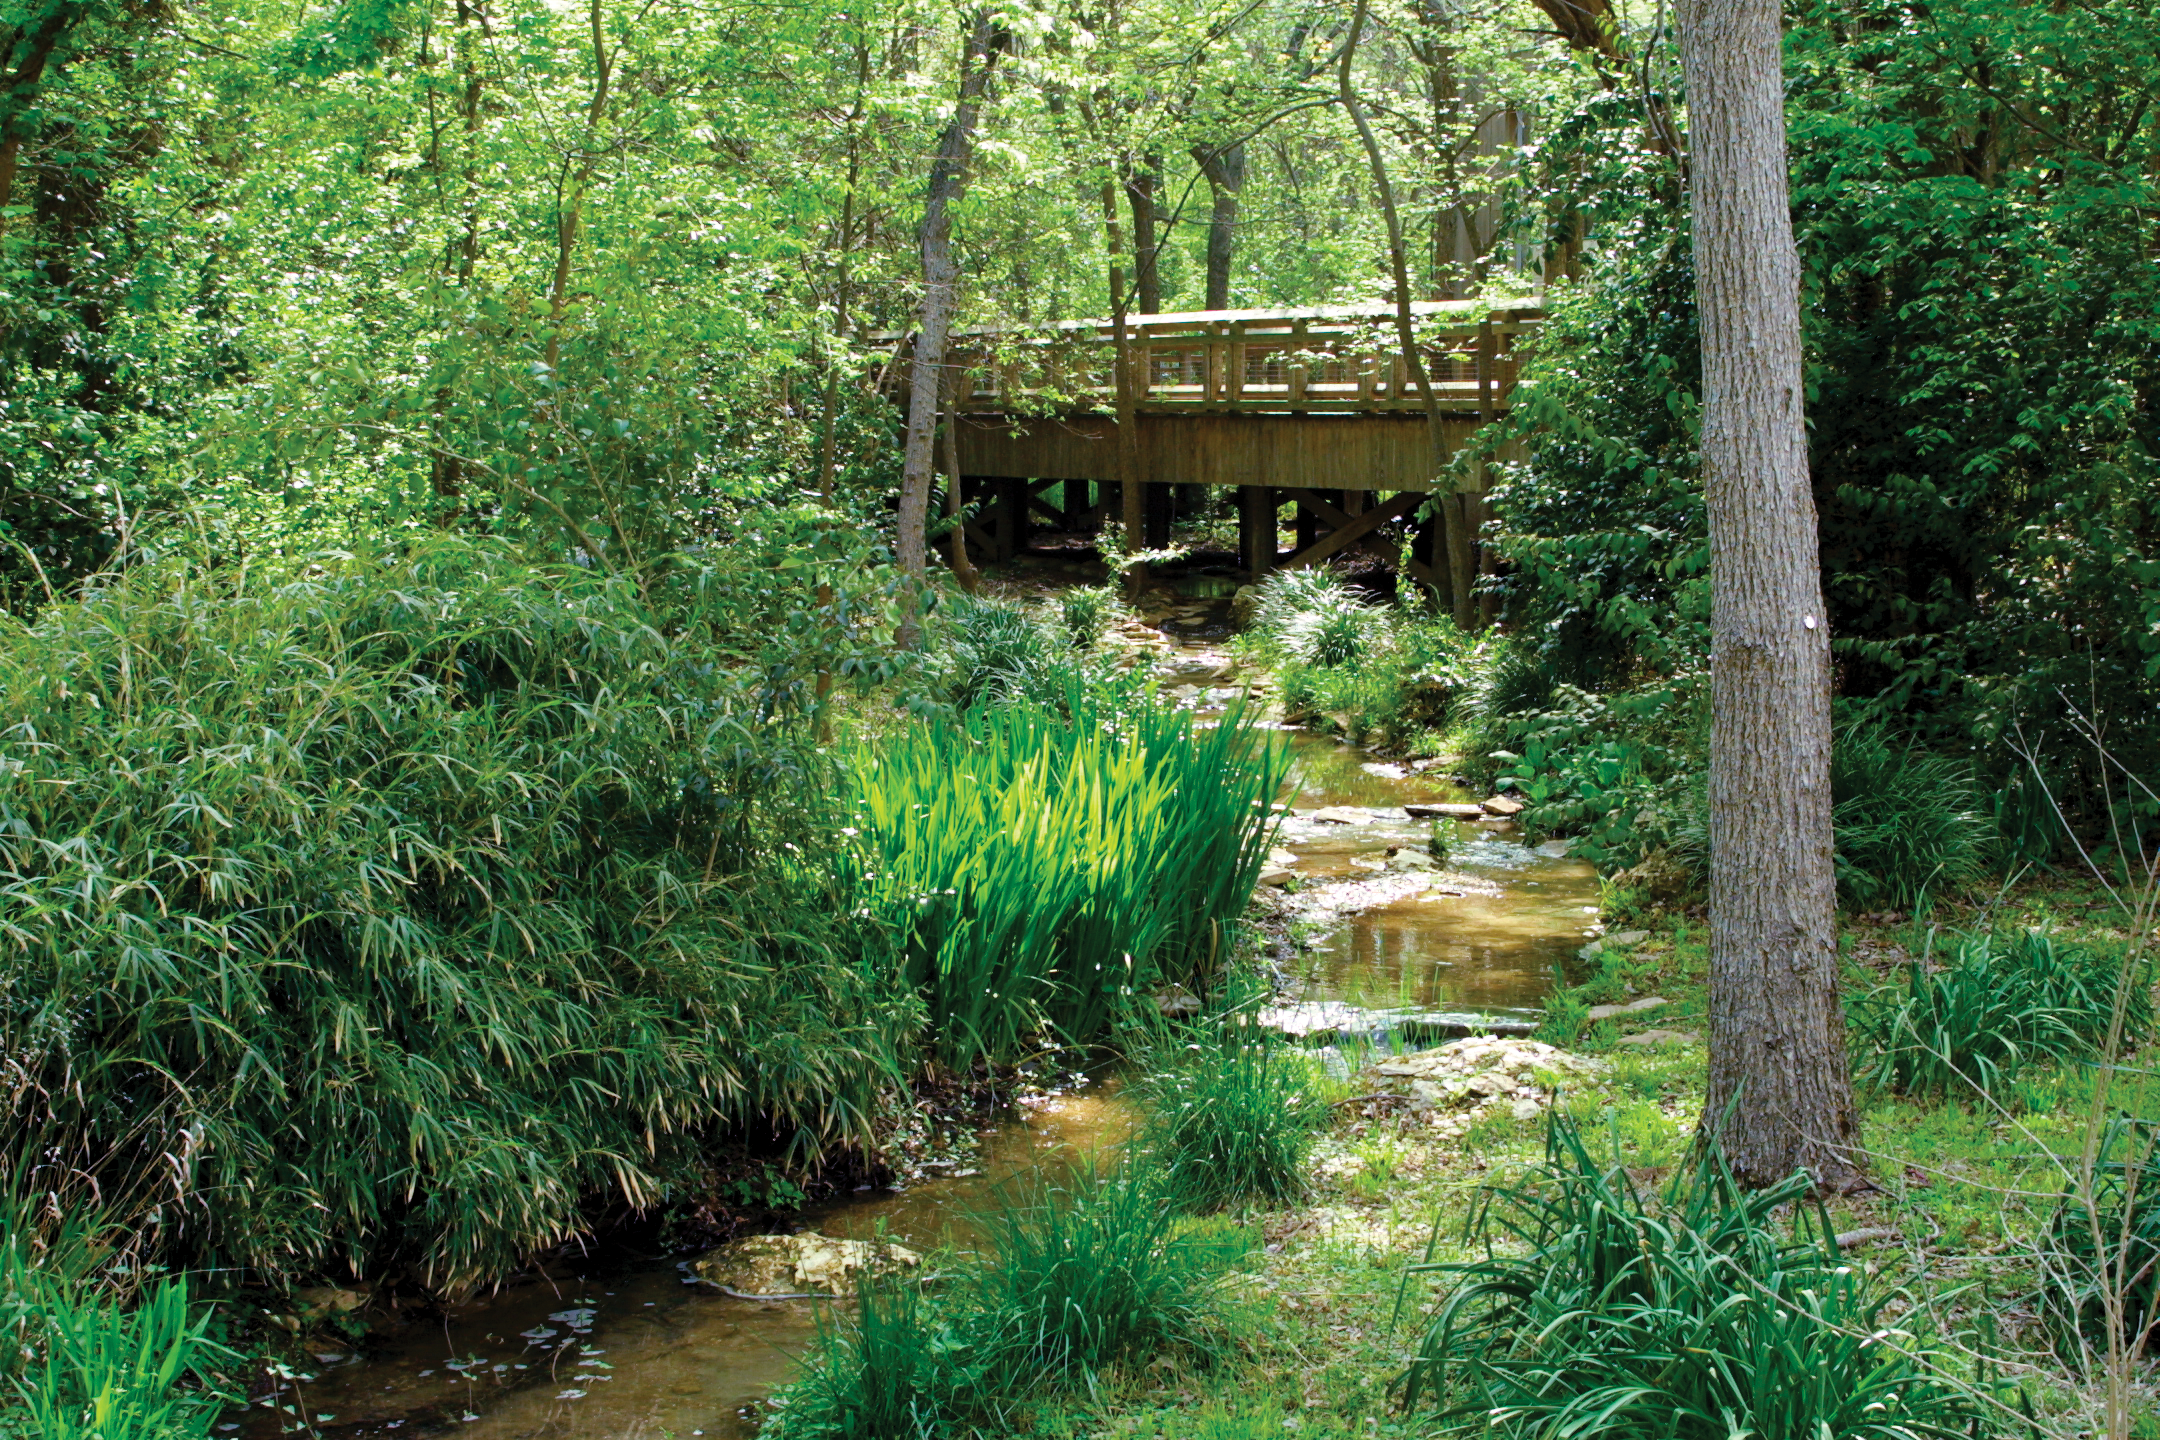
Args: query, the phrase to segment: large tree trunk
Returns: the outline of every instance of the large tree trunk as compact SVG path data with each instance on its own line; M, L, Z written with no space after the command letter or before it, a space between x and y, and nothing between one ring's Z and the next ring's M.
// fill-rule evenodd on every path
M1352 119L1368 158L1386 223L1395 296L1395 316L1398 340L1407 370L1420 395L1427 416L1434 485L1441 486L1441 474L1449 460L1440 407L1415 337L1404 234L1383 154L1355 90L1352 66L1368 10L1367 0L1358 0L1339 64L1339 94L1344 108ZM1434 503L1440 517L1448 563L1450 608L1457 626L1467 631L1476 624L1476 611L1471 588L1474 571L1465 501L1461 493L1450 486L1435 491Z
M1844 1188L1858 1181L1857 1133L1837 987L1830 783L1830 660L1803 424L1798 262L1788 204L1778 0L1682 0L1680 11L1693 157L1691 182L1704 389L1702 445L1713 577L1712 731L1710 765L1710 1074L1703 1129L1741 1180L1764 1186L1805 1167L1822 1185Z
M993 26L987 10L976 14L967 41L958 101L932 165L919 237L924 291L912 356L908 416L897 521L896 557L913 590L925 578L927 567L926 520L935 463L934 448L940 411L941 379L956 297L959 270L951 252L951 207L965 192L975 127L995 60L1009 44L1009 32ZM920 626L915 595L906 596L896 641L909 650L920 644Z
M1244 141L1218 148L1196 144L1192 152L1209 184L1212 202L1206 253L1206 310L1229 309L1230 276L1235 244L1238 211L1246 170L1246 149Z

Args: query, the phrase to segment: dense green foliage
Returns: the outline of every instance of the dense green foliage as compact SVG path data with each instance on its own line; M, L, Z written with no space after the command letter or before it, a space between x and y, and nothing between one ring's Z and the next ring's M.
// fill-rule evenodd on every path
M2088 1058L2101 1053L2120 1012L2120 1042L2134 1048L2152 1033L2154 1019L2148 965L2111 950L2060 943L2047 934L2027 931L2010 934L1992 932L1956 938L1939 967L1926 952L1910 961L1904 985L1887 984L1856 1000L1851 1009L1858 1049L1855 1068L1859 1078L1902 1091L1972 1102L1986 1096L2005 1103L2019 1070L2034 1063Z
M1106 1368L1175 1349L1204 1355L1218 1341L1221 1282L1245 1247L1241 1236L1177 1223L1157 1169L1138 1164L1107 1171L1085 1163L1065 1178L1022 1176L996 1209L977 1216L980 1249L960 1259L944 1293L926 1297L908 1281L888 1280L867 1286L854 1321L825 1329L768 1433L780 1440L920 1440L974 1429L1007 1432L1029 1402L1062 1386L1084 1385Z
M1058 709L1019 703L926 722L864 744L850 764L853 824L860 842L849 855L868 910L899 933L906 982L925 997L939 1055L956 1069L980 1059L1017 1060L1044 1029L1076 1042L1092 1041L1160 984L1226 963L1235 926L1264 864L1274 826L1269 807L1283 774L1284 759L1262 733L1235 712L1209 728L1144 692L1095 691L1074 675Z
M188 1199L172 1223L188 1253L276 1274L407 1260L443 1284L467 1283L582 1229L589 1195L651 1205L696 1169L701 1143L743 1127L797 1144L862 1133L912 1013L855 937L838 938L845 893L802 859L829 783L821 761L766 724L743 681L704 662L696 626L671 635L624 581L528 569L492 546L442 544L395 563L336 558L288 576L151 566L0 641L0 729L11 738L0 786L0 911L9 935L0 1034L74 1148L102 1167L114 1152L178 1159Z
M1472 1214L1469 1237L1486 1243L1486 1258L1420 1267L1455 1282L1426 1331L1405 1382L1405 1402L1480 1421L1488 1434L1529 1437L1593 1434L1659 1440L1727 1440L1735 1434L1802 1440L1823 1436L1892 1440L1968 1435L1978 1408L1913 1350L1913 1337L1884 1328L1897 1297L1873 1286L1840 1256L1826 1220L1807 1208L1808 1176L1748 1194L1710 1158L1653 1204L1618 1165L1599 1164L1572 1125L1555 1113L1542 1171L1520 1183L1495 1187ZM1791 1234L1780 1237L1780 1212L1790 1207Z
M2105 716L2120 759L2144 774L2160 756L2155 697L2155 398L2160 395L2160 282L2150 262L2160 126L2160 19L2135 0L2052 7L1988 0L1915 8L1887 0L1799 0L1788 7L1787 56L1794 212L1805 277L1811 458L1841 692L1904 720L1928 746L1972 759L2003 782L2004 827L2027 854L2044 859L2061 834L2019 753L2028 750L2076 822L2098 821L2099 767L2067 723L2072 709ZM1708 560L1694 450L1699 388L1686 215L1675 170L1632 145L1645 120L1638 107L1600 97L1555 129L1542 151L1555 218L1591 220L1589 282L1560 293L1542 346L1538 396L1509 422L1534 450L1497 497L1508 612L1562 676L1597 689L1695 666L1707 648ZM1655 64L1669 36L1633 37Z

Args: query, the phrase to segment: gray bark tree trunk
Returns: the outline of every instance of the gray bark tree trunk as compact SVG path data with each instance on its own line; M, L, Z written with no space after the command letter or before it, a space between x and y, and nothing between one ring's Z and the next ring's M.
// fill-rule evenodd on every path
M1126 185L1133 223L1134 289L1135 308L1142 314L1158 314L1161 308L1160 243L1158 236L1158 193L1160 181L1160 156L1144 156L1140 166L1129 174Z
M1456 625L1467 632L1477 624L1472 588L1474 565L1464 496L1451 485L1441 488L1441 475L1449 459L1440 406L1415 337L1405 239L1383 152L1355 91L1352 66L1368 13L1367 0L1358 0L1339 63L1338 90L1342 105L1353 121L1368 158L1386 223L1395 296L1396 327L1406 369L1420 395L1427 417L1436 491L1432 501L1442 521L1442 538L1447 561L1450 606Z
M1766 1186L1804 1167L1824 1187L1843 1189L1862 1183L1837 981L1830 784L1830 656L1804 430L1798 260L1789 214L1778 0L1683 0L1679 6L1689 113L1694 248L1700 313L1704 400L1701 444L1713 573L1712 728L1710 766L1710 1075L1703 1130L1741 1181Z
M896 529L897 560L914 587L927 572L926 522L933 477L945 354L957 298L958 268L951 251L951 206L964 194L977 120L995 61L1009 44L1010 33L993 25L988 10L977 13L967 39L957 103L932 164L919 236L924 289L911 364L908 416ZM905 599L897 639L902 648L913 649L920 641L920 624L913 594Z
M1230 277L1234 253L1238 211L1246 170L1246 147L1243 141L1218 149L1196 144L1192 152L1210 186L1211 210L1206 253L1206 310L1229 309Z

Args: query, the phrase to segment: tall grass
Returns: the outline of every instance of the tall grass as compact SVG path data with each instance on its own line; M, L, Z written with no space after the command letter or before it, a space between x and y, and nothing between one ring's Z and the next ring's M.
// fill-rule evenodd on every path
M1035 1174L1010 1182L997 1207L974 1216L980 1245L948 1265L948 1289L926 1296L913 1280L898 1276L867 1284L854 1320L823 1327L779 1413L763 1432L774 1440L925 1440L932 1436L1010 1431L1027 1404L1050 1393L1091 1384L1099 1373L1171 1350L1207 1355L1218 1344L1220 1282L1249 1246L1235 1230L1196 1228L1174 1221L1156 1170L1145 1165L1106 1169L1085 1163L1061 1178Z
M1856 722L1841 727L1834 740L1832 776L1837 876L1841 900L1851 909L1919 909L1929 896L1953 893L1982 876L1997 834L1969 767L1896 741L1878 723Z
M1523 1183L1492 1189L1472 1212L1468 1236L1486 1245L1485 1259L1415 1267L1456 1281L1424 1335L1404 1387L1408 1405L1435 1407L1494 1436L1728 1440L1743 1435L1770 1440L1909 1440L1977 1434L1975 1404L1910 1349L1911 1337L1887 1327L1896 1300L1841 1260L1824 1214L1807 1206L1807 1176L1749 1194L1710 1159L1653 1205L1617 1165L1600 1166L1568 1120L1556 1114L1549 1124L1545 1168ZM1779 1212L1789 1206L1792 1228L1781 1237Z
M1284 756L1240 711L1205 729L1186 710L1101 694L1074 678L1059 706L1013 705L925 723L860 748L850 762L857 843L850 860L869 911L901 935L907 981L924 996L938 1052L954 1068L1022 1055L1046 1033L1078 1043L1096 1039L1161 981L1206 970L1229 953L1229 930L1250 899L1274 830L1268 807L1283 775Z
M1146 1109L1140 1144L1163 1169L1167 1192L1181 1208L1205 1212L1251 1203L1274 1203L1302 1196L1307 1185L1305 1161L1330 1112L1311 1086L1307 1072L1278 1037L1234 1016L1207 1026L1201 1039L1164 1056L1168 1063L1147 1075L1139 1087Z
M692 1173L703 1139L747 1126L809 1146L860 1130L911 1016L843 920L845 896L804 862L830 783L813 754L764 724L757 703L623 584L587 573L539 571L486 544L440 541L403 557L335 557L287 574L154 563L0 641L0 1044L87 1170L146 1174L177 1167L182 1195L167 1227L183 1258L271 1275L400 1264L444 1287L469 1283L585 1228L584 1201L652 1205Z
M0 1198L0 1436L35 1436L42 1440L194 1440L207 1434L221 1407L201 1384L198 1370L234 1357L209 1338L209 1314L192 1306L186 1279L161 1279L141 1288L128 1283L129 1244L83 1209L40 1207L12 1195Z
M2112 1022L2119 984L2126 984L2123 1041L2135 1046L2153 1031L2150 979L2141 965L2125 978L2123 958L2100 948L2066 944L2047 934L2020 930L1954 938L1946 963L1934 968L1931 954L1912 961L1903 984L1879 987L1852 1006L1854 1027L1863 1044L1855 1066L1859 1079L1905 1093L1973 1100L1985 1095L2007 1100L2010 1083L2026 1065L2091 1057L2099 1052Z

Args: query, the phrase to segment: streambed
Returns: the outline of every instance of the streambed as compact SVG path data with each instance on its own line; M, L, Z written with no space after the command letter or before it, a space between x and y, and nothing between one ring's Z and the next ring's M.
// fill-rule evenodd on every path
M559 1263L545 1279L526 1282L357 1354L325 1351L270 1406L233 1413L214 1433L242 1440L297 1433L353 1440L401 1440L454 1433L477 1440L717 1440L754 1434L767 1395L792 1374L793 1358L816 1337L820 1302L735 1300L689 1278L685 1262L658 1258L587 1266ZM1455 824L1444 875L1405 875L1384 869L1388 848L1424 851L1431 823L1402 814L1402 804L1473 799L1433 773L1411 773L1319 735L1291 732L1295 758L1281 848L1296 854L1294 903L1317 915L1359 886L1400 897L1347 915L1292 964L1287 978L1301 1001L1525 1019L1593 927L1598 885L1589 864L1525 848L1506 825ZM967 1213L992 1201L999 1182L1037 1166L1062 1164L1126 1138L1131 1124L1110 1083L1084 1081L1024 1104L987 1134L976 1159L901 1191L866 1191L803 1217L806 1228L863 1240L882 1234L919 1251L964 1238ZM1313 819L1312 811L1349 808L1366 814L1345 824Z

